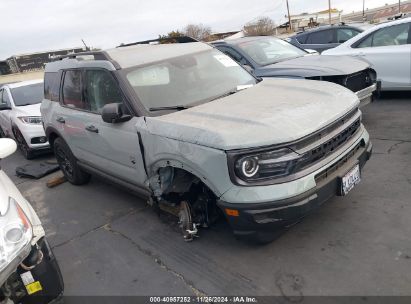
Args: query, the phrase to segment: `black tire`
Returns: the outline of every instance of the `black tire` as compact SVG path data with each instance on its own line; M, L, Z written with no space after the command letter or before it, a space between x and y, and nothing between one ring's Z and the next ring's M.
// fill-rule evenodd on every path
M19 129L15 128L17 129L13 129L14 136L16 140L17 145L19 149L23 155L27 160L33 159L34 158L34 154L32 150L29 147L27 143L24 138Z
M82 185L88 183L91 177L91 175L83 170L78 166L77 161L75 157L71 151L69 147L63 139L57 138L54 142L54 153L61 170L66 178L71 184L78 185Z

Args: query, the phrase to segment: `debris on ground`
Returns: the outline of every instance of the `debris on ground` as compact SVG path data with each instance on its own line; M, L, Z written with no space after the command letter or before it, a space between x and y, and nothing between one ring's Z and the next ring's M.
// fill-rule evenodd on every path
M52 188L57 186L67 181L64 175L59 176L55 177L54 177L47 181L47 184L46 184L48 188Z
M57 171L59 170L59 165L57 164L50 164L42 162L40 163L32 163L17 167L16 172L17 176L21 177L25 177L37 179L41 178L47 175Z

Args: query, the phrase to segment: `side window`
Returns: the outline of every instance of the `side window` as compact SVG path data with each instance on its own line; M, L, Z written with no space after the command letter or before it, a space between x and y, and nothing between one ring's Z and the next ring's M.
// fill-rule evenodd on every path
M345 28L341 28L343 29L337 29L337 42L339 43L343 43L347 41L357 35L360 32L351 29Z
M60 78L61 74L56 72L46 72L44 78L44 95L45 99L48 99L52 101L59 101L59 96Z
M401 24L393 26L383 28L371 34L365 38L361 40L357 45L353 45L354 48L378 47L385 46L400 45L409 44L409 34L410 24Z
M5 104L9 106L11 105L10 100L8 93L6 89L2 89L0 93L1 101L2 104Z
M63 103L69 107L81 109L88 110L85 103L82 95L81 80L81 70L67 70L65 73L63 87L62 91L63 95Z
M304 34L301 35L296 37L296 40L301 44L306 44L307 39L308 35Z
M372 46L373 36L375 35L371 34L365 38L360 41L357 45L353 45L354 48L365 48L370 47Z
M227 55L233 59L237 62L242 64L246 63L245 60L241 54L240 54L236 51L231 48L227 47L218 47L220 51Z
M374 35L372 46L375 47L384 46L399 45L403 45L408 43L409 29L409 24L401 24L388 27L378 30Z
M320 31L312 33L308 36L306 44L329 44L334 42L333 33L334 33L333 30L324 30Z
M86 70L86 77L85 86L87 94L87 102L92 112L101 113L102 108L107 104L114 103L123 103L123 96L121 92L117 83L113 77L108 71L100 70Z

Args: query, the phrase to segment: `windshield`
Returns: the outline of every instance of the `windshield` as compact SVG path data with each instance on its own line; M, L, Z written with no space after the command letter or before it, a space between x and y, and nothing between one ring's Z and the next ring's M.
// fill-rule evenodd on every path
M147 110L159 108L166 108L177 107L181 109L210 101L231 92L243 89L248 85L254 85L257 81L233 60L219 51L214 49L191 54L165 60L141 67L134 67L125 69L126 77L136 93L139 99Z
M11 94L12 92L13 99L15 106L22 106L36 104L41 103L43 99L44 90L43 89L43 83L38 83L30 85L24 86L23 86L11 89Z
M272 37L267 37L250 41L242 42L236 45L240 48L258 64L263 66L266 65L271 64L288 59L304 56L308 53L300 49L283 40Z

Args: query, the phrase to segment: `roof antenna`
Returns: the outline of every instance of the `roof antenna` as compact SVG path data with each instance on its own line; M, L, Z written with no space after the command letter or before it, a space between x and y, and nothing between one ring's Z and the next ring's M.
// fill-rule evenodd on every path
M90 51L90 48L88 47L83 39L81 39L82 43L84 44L85 48L86 51Z

